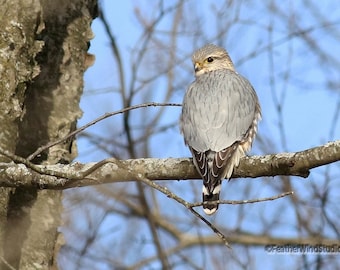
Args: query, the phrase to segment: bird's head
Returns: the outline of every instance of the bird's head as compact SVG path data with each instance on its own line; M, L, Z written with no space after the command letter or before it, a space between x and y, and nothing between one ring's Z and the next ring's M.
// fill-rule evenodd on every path
M224 48L211 44L209 44L199 49L194 53L192 57L192 61L194 65L195 73L196 77L205 73L216 70L223 69L228 69L234 71L234 66L227 52Z

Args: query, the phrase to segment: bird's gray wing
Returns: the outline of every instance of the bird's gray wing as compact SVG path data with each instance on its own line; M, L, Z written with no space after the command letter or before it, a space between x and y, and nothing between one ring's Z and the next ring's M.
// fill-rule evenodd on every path
M237 141L241 141L252 124L255 117L256 107L258 103L256 93L250 84L247 79L235 72L227 70L218 70L201 75L190 86L184 98L180 126L186 143L195 150L201 152L212 150L218 152L230 146Z

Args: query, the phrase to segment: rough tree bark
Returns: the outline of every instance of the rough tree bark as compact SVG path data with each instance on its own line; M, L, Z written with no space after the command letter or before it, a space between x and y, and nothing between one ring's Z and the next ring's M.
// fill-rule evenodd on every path
M75 129L77 119L80 117L79 101L83 85L82 76L92 57L86 55L88 41L92 36L90 24L95 13L96 0L58 0L0 0L0 77L0 123L1 127L0 148L0 237L0 269L42 269L57 268L55 261L59 245L63 239L57 235L57 229L60 224L61 203L62 195L58 189L112 182L138 180L143 177L154 180L169 179L199 178L190 159L177 159L157 160L145 159L120 161L114 159L97 164L69 164L76 155L76 147L71 138L48 149L31 161L39 166L34 167L15 158L6 158L6 153L13 153L21 157L27 157L40 146L64 137ZM303 152L247 158L243 159L234 176L255 177L266 175L294 175L307 176L309 169L340 160L339 141L326 145ZM239 236L237 241L251 242L249 236L241 240ZM13 160L19 164L5 163ZM258 244L260 240L251 240Z
M92 37L90 24L96 12L96 0L59 1L39 0L28 1L22 0L1 0L0 21L1 26L0 37L0 120L1 130L0 147L25 158L41 145L65 135L76 128L76 121L81 115L79 102L83 86L83 74L89 63L90 56L87 56L88 42ZM60 191L47 190L39 191L35 188L22 187L13 189L0 188L0 243L1 269L49 269L52 265L56 267L54 254L57 247L57 229L60 224L61 204L62 195ZM76 155L76 147L71 139L64 143L51 148L32 161L37 164L69 163ZM9 160L1 157L1 163Z
M0 173L0 187L21 187L30 188L39 186L42 189L63 189L95 185L107 183L139 181L142 176L150 180L168 180L201 179L193 164L192 159L186 158L170 158L164 159L148 158L121 160L111 158L95 163L82 164L77 162L72 164L44 165L36 165L21 157L12 154L0 148L0 154L6 156L16 163L3 164ZM239 166L233 171L232 178L254 178L266 176L289 175L304 177L308 177L311 169L329 164L340 160L340 140L323 145L294 153L284 153L262 156L254 156L241 158Z

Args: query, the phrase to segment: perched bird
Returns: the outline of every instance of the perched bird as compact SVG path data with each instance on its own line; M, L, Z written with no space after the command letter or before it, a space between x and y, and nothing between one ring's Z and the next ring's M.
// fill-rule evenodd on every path
M198 50L193 54L192 59L194 66L196 79L188 88L184 98L180 120L180 128L185 142L192 153L194 164L203 179L203 202L208 202L203 205L204 212L209 215L215 213L218 208L218 204L213 202L219 200L222 179L226 178L230 179L234 168L239 165L239 160L250 149L257 131L257 125L261 117L261 110L256 93L249 81L237 73L231 60L226 50L215 45L209 44Z

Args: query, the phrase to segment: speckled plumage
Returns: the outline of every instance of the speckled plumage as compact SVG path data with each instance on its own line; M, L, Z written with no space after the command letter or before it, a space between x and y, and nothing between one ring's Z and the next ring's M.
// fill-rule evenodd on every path
M240 158L250 149L257 130L257 124L261 116L261 111L257 96L249 81L237 73L229 56L223 48L210 44L194 52L192 59L195 69L196 80L190 85L184 98L182 112L180 120L180 128L185 141L192 153L195 166L203 178L203 201L215 201L219 199L222 179L231 177L234 167L238 166ZM206 214L212 214L219 208L217 203L207 203L202 206Z

